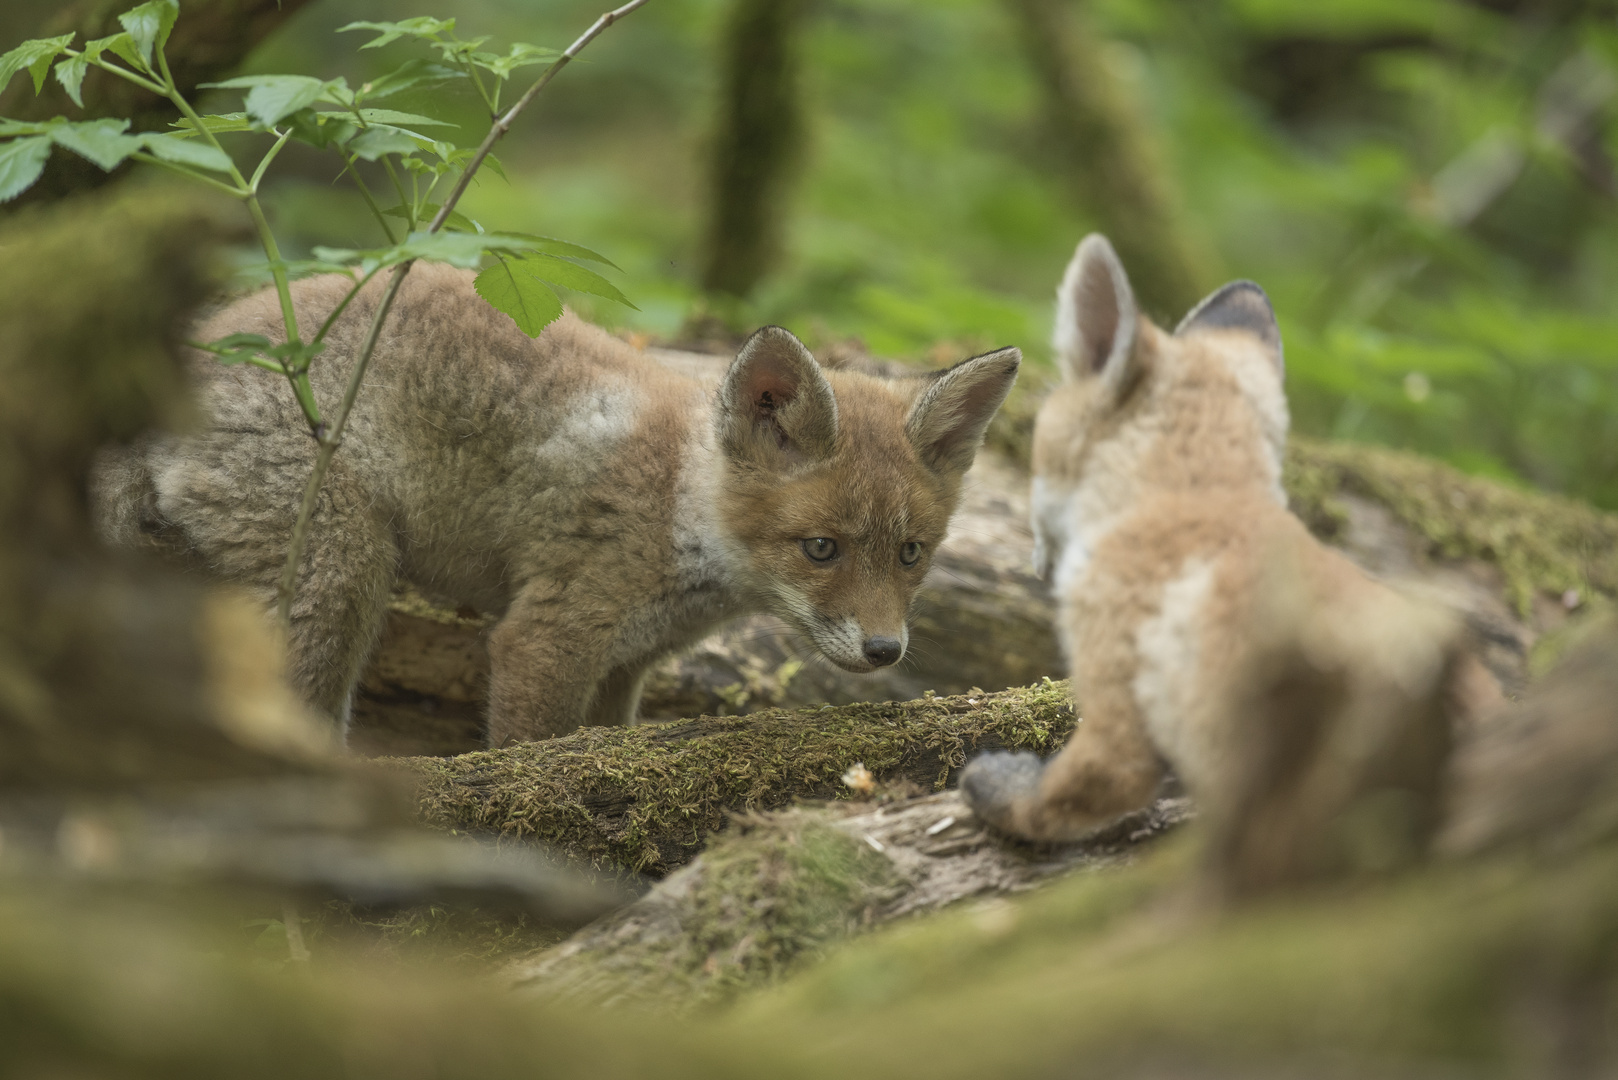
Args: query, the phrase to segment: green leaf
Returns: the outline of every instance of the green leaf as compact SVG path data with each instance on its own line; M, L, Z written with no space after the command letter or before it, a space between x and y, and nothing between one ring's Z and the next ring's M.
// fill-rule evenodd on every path
M374 161L388 153L408 154L416 152L420 147L417 141L399 129L385 126L375 126L363 131L345 144L349 152L367 161Z
M448 228L465 232L480 233L480 229L476 222L457 211L452 210L445 223ZM439 204L426 203L421 207L422 221L429 222L438 214ZM403 203L381 211L386 215L408 220L409 215Z
M423 16L394 22L355 21L338 28L337 33L366 29L378 32L378 36L360 47L363 49L378 48L406 36L437 41L439 34L454 31L455 19L442 20Z
M398 126L404 125L417 126L433 126L457 128L461 125L416 114L385 109L362 108L357 111L367 123L377 123Z
M49 136L56 144L85 158L109 173L130 156L145 147L141 137L124 134L130 123L127 119L107 118L77 123L65 123L53 126Z
M525 273L514 273L507 260L502 259L478 275L474 281L474 288L490 305L511 317L519 329L530 337L538 337L545 327L563 314L561 300L549 286Z
M151 71L154 49L161 50L166 43L179 12L177 0L150 0L119 16L119 21L129 35L135 51L144 67Z
M187 136L179 134L158 134L154 133L140 136L147 150L160 159L173 163L218 172L230 172L233 164L229 156L215 146L205 143L191 141Z
M0 118L0 137L12 137L24 135L47 134L55 124L51 122L36 122L12 120ZM54 123L59 123L64 121L58 120Z
M29 188L38 178L49 156L51 144L49 136L42 135L28 138L20 138L0 145L0 203L10 201Z
M213 133L239 132L252 130L252 126L244 112L219 114L200 117L202 128ZM172 126L180 130L174 133L178 136L188 138L198 133L195 125L186 117L173 122Z
M503 164L492 152L483 159L483 166L493 172L503 180L509 183L509 178L506 173Z
M36 95L40 92L51 64L60 53L70 45L75 35L69 34L55 38L28 40L0 56L0 89L4 88L19 71L28 70L32 74Z
M57 63L55 70L56 78L75 105L83 109L84 105L81 95L82 83L89 66L90 61L85 52Z
M294 137L317 148L323 148L333 144L344 145L362 130L344 114L335 112L317 112L312 109L303 109L291 115L286 121Z
M430 86L467 77L466 72L421 59L414 59L391 72L362 85L357 95L360 100L378 100L413 88Z
M110 51L133 67L140 67L139 53L128 31L89 42L85 47L86 53L93 49L98 54L103 51Z
M318 100L328 85L325 81L307 76L285 75L261 75L240 77L217 83L201 84L208 88L235 89L249 89L245 101L246 112L256 125L262 128L269 128L285 117L308 107Z
M479 66L503 79L508 78L516 68L538 64L553 64L562 54L556 50L524 43L514 43L506 55L478 54L475 59Z
M235 333L209 343L192 342L194 347L213 353L221 364L230 365L241 363L261 354L267 354L274 344L264 335L245 333Z
M639 311L616 286L594 271L557 256L541 253L525 255L520 261L520 270L549 283L578 291L596 295Z
M465 268L475 268L485 252L532 250L532 241L510 235L458 232L413 233L402 243L386 249L356 250L315 247L313 252L317 258L337 263L356 264L364 271L417 259L444 262Z
M586 259L604 264L615 269L622 269L608 258L588 248L558 239L535 234L508 231L502 234L529 240L535 249L555 255Z

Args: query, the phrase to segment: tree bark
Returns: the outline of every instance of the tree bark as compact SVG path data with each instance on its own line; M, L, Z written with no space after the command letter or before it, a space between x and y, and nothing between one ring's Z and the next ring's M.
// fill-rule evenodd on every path
M1212 260L1182 219L1172 180L1150 135L1149 124L1109 61L1107 48L1092 27L1082 0L1005 0L1020 32L1023 51L1042 93L1051 159L1078 203L1109 236L1125 262L1147 311L1171 325L1217 282Z
M803 124L799 85L799 57L795 40L807 8L806 0L733 0L726 23L722 45L722 91L717 127L712 144L710 200L702 287L710 294L747 297L769 270L781 247L785 200L792 171L801 154Z
M310 0L187 0L165 50L178 88L190 96L200 83L222 80L230 75L260 42ZM94 67L87 72L81 90L84 108L75 105L52 75L36 98L30 78L20 75L0 91L0 116L23 120L42 120L62 115L77 119L112 117L131 119L133 131L165 130L180 115L171 103ZM8 207L44 202L100 186L124 170L104 171L77 155L54 153L39 181ZM135 5L128 0L80 0L56 13L32 36L49 38L76 31L76 45L121 31L117 16Z

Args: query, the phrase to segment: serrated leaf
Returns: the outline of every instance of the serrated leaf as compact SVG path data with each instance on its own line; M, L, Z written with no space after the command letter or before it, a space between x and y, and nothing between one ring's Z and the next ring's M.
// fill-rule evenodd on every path
M492 152L483 159L483 166L488 168L503 180L509 183L509 178L506 173L503 164Z
M307 76L287 75L261 75L240 77L217 83L201 84L208 88L233 89L249 89L244 102L247 114L256 125L265 128L271 127L285 117L309 107L320 98L327 84L322 80Z
M467 77L466 73L446 66L421 59L414 59L391 72L361 85L357 95L360 100L378 100L413 88L430 86Z
M476 276L473 287L490 305L509 316L523 333L536 339L546 326L562 315L563 307L559 297L548 285L525 273L515 273L506 260L502 259Z
M154 49L160 50L166 43L179 13L178 0L150 0L119 16L119 21L129 35L135 51L146 68L151 69Z
M413 126L433 126L457 128L461 125L446 121L435 119L417 114L384 109L360 108L359 115L368 123L378 123L396 126L408 125Z
M0 145L0 203L8 202L29 188L38 178L49 156L51 145L50 137L44 135L17 139Z
M338 28L339 33L354 30L372 30L378 32L378 36L360 47L363 49L378 48L405 36L435 40L439 34L454 31L455 19L443 20L422 16L395 22L355 21Z
M57 144L85 158L109 173L130 156L143 148L144 142L141 137L124 134L130 123L127 119L108 119L60 124L52 127L48 137Z
M62 61L55 66L56 79L77 107L84 108L81 93L82 83L89 66L89 60L83 53Z
M413 233L403 242L390 248L370 250L357 250L316 247L313 251L317 258L339 263L356 264L364 271L416 259L444 262L464 268L475 268L485 252L532 250L532 241L510 235L458 232Z
M515 69L525 66L554 63L562 54L556 50L524 43L514 43L507 54L503 56L492 54L477 54L476 58L480 66L502 79L508 78Z
M536 234L506 231L502 235L518 237L530 241L538 251L574 258L582 258L601 263L616 269L622 269L603 255L580 245L554 238Z
M25 135L46 134L54 124L50 122L39 122L12 120L0 118L0 137L12 137ZM57 123L64 122L58 119Z
M634 309L639 310L615 285L594 271L558 256L535 252L521 257L519 269L541 280L570 289L599 296Z
M28 40L0 56L0 89L4 88L19 71L27 70L32 73L36 94L40 92L51 64L60 53L70 45L75 35L69 34L55 38Z
M139 55L135 45L127 31L97 40L89 45L99 46L102 51L110 51L133 67L140 67Z
M252 126L244 113L218 114L200 117L202 128L212 133L237 132L252 130ZM173 122L171 126L181 130L173 133L178 136L188 138L198 133L195 125L186 117Z
M177 164L219 172L230 172L233 164L229 156L217 147L203 142L194 142L185 136L176 134L146 134L140 136L147 150L160 159Z
M345 144L349 152L367 161L375 161L388 153L408 154L416 152L420 148L417 141L399 129L383 126L376 126L362 131Z
M321 113L311 109L303 109L284 119L294 137L319 149L333 144L344 145L362 130L343 114L334 112Z

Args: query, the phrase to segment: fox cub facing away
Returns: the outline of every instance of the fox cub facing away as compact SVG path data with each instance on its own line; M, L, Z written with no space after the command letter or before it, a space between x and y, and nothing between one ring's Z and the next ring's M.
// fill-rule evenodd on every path
M1490 677L1461 651L1458 630L1443 616L1401 598L1313 539L1285 505L1280 469L1288 425L1280 335L1266 295L1252 282L1233 282L1208 297L1169 335L1138 314L1127 277L1108 241L1095 234L1083 240L1061 284L1055 341L1065 378L1038 415L1034 446L1034 556L1042 575L1054 569L1061 626L1083 719L1066 748L1046 765L1029 753L980 756L964 773L961 786L978 815L1007 833L1038 840L1073 839L1149 802L1171 765L1211 819L1214 857L1240 889L1396 856L1366 849L1421 845L1432 824L1452 713L1489 695Z
M503 614L491 633L490 745L633 720L646 668L729 618L763 611L782 617L841 668L865 672L898 661L906 650L908 608L955 508L962 479L1018 370L1019 353L1006 348L925 377L889 380L821 368L796 337L774 326L753 334L722 378L704 381L680 373L568 314L532 341L475 295L467 272L421 265L409 277L381 339L317 510L293 608L288 667L309 702L345 723L351 695L399 576L444 599ZM158 544L271 602L314 448L284 385L262 369L221 366L198 356L194 374L206 418L201 432L157 437L103 459L97 479L100 525L117 542ZM335 407L380 295L374 283L339 318L311 375L323 410ZM206 341L239 331L276 336L280 313L272 292L234 302L196 331ZM319 325L350 283L328 276L296 283L293 296L303 325Z

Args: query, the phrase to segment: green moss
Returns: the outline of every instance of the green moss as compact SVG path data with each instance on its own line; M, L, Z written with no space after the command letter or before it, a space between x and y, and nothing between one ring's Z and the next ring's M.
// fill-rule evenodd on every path
M532 985L545 995L574 1002L639 1003L683 1011L727 1002L743 991L772 983L818 957L826 947L851 936L898 885L894 864L862 842L832 826L823 810L807 808L740 818L652 902L632 907L584 932L565 949L542 958Z
M758 712L744 717L700 719L628 728L588 728L558 739L449 758L392 759L419 777L424 817L439 826L535 839L598 868L620 867L660 875L688 860L732 810L778 808L800 798L834 798L846 792L839 778L854 763L863 762L880 781L904 777L938 789L977 750L1006 747L1051 750L1072 730L1073 710L1066 683L1046 680L1039 685L992 694Z
M941 1045L951 1052L928 1058L931 1077L1072 1075L1072 1062L1086 1061L1098 1076L1180 1074L1166 1063L1199 1062L1194 1075L1281 1075L1448 1074L1448 1069L1517 1069L1508 1075L1546 1075L1548 1062L1533 1055L1601 1051L1612 1013L1606 993L1618 971L1618 852L1609 845L1556 865L1513 858L1437 868L1374 888L1295 895L1217 915L1188 905L1174 850L1117 872L1073 878L1033 895L902 924L860 940L776 990L741 1004L719 1030L778 1032L784 1053L826 1070L851 1056L871 1075L895 1074ZM1520 1022L1529 1014L1556 1026L1557 1046L1538 1045Z
M1351 492L1377 500L1427 541L1434 556L1483 559L1500 567L1510 601L1526 615L1537 592L1559 594L1570 589L1618 597L1618 517L1566 498L1522 490L1463 473L1453 467L1416 455L1364 445L1320 442L1294 437L1289 444L1284 481L1295 511L1315 530L1329 538L1343 522L1343 511L1332 503L1337 492Z

